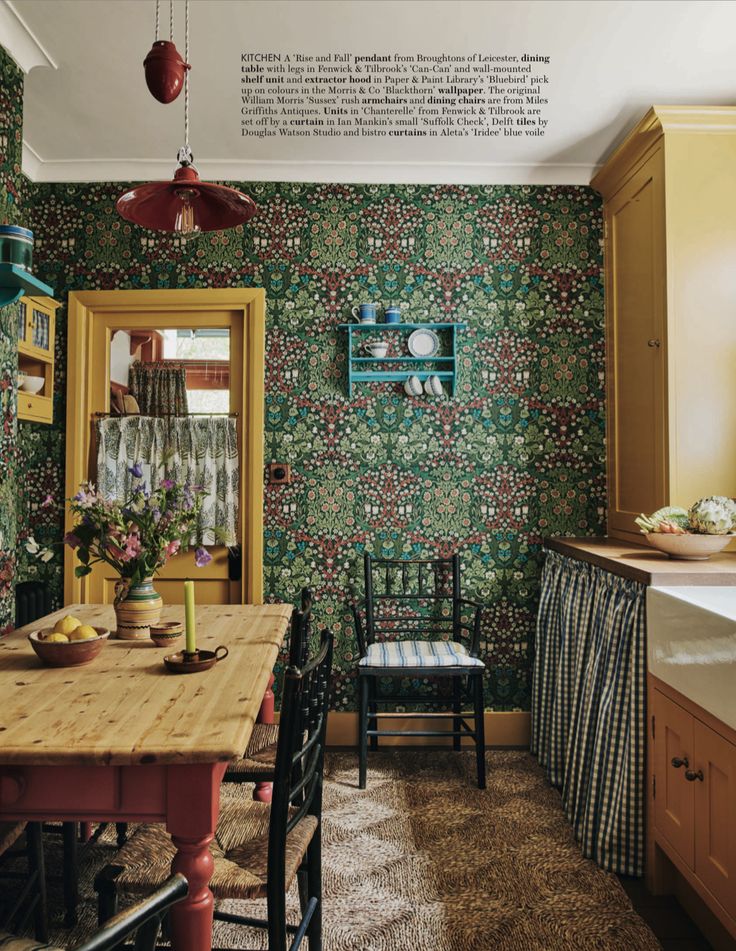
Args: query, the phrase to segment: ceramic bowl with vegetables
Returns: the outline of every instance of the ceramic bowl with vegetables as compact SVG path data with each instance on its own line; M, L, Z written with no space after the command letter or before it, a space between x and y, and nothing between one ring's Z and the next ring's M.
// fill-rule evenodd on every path
M635 521L651 546L665 553L672 558L688 560L704 560L727 547L736 533L736 503L732 498L721 496L713 496L700 499L688 509L675 506L667 506L658 510L649 516L642 514Z

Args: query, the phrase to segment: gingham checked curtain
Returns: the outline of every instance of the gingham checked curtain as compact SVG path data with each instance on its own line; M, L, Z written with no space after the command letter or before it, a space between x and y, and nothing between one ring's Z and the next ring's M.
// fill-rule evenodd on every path
M548 551L543 572L532 689L532 748L553 784L561 788L563 805L585 855L606 869L620 874L639 875L643 874L644 840L645 695L646 662L645 587L590 565Z

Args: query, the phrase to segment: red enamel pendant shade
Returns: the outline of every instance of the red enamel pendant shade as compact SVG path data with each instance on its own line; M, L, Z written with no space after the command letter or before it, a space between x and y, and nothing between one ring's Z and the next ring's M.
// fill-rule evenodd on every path
M144 61L145 78L149 91L160 102L166 104L173 102L178 96L183 88L185 73L190 67L183 59L173 42L161 40L156 40Z
M257 207L252 199L243 193L229 187L200 181L197 171L192 165L182 165L175 173L173 182L151 182L140 185L125 193L117 200L116 209L123 218L151 230L187 233L228 229L247 222L256 212Z

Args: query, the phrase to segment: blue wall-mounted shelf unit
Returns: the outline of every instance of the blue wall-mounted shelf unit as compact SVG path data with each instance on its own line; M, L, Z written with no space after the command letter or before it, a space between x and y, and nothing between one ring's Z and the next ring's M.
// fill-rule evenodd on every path
M404 382L412 375L417 376L423 383L430 375L435 375L450 388L450 395L455 395L458 371L458 347L457 334L466 328L467 324L459 322L393 323L377 323L372 324L354 323L340 324L340 328L347 331L348 347L348 395L352 397L354 384L358 382ZM427 329L435 332L440 339L441 345L438 355L431 357L415 357L408 353L406 339L402 340L398 346L407 353L396 355L396 347L389 337L402 332L410 333L419 329ZM388 339L393 355L384 357L362 356L362 342L369 334L376 338ZM387 366L392 369L378 369Z
M18 266L7 263L0 263L0 307L15 303L22 295L31 296L53 297L53 289L33 276L30 272Z

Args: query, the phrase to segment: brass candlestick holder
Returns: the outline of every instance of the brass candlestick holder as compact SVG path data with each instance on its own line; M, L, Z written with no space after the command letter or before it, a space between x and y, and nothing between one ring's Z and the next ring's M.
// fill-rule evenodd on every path
M164 663L168 671L177 674L188 674L208 670L227 657L229 652L227 647L220 645L214 651L204 650L197 650L190 652L183 650L171 655L164 657Z

